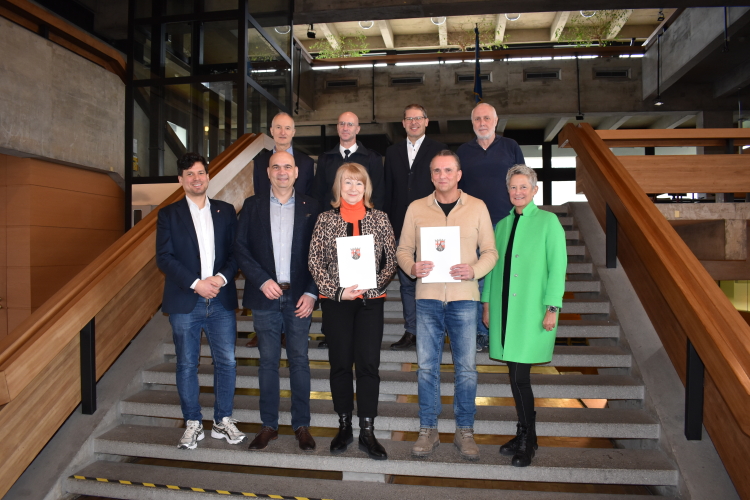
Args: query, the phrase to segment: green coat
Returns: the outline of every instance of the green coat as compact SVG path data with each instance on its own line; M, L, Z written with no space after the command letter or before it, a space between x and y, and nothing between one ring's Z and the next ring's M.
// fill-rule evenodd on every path
M481 301L490 303L490 357L499 360L526 363L545 363L551 361L556 335L556 328L548 333L542 325L547 305L561 307L565 284L567 258L565 233L556 215L540 209L532 202L525 208L516 228L512 252L508 315L504 349L501 343L501 325L503 294L503 278L506 252L514 219L513 214L500 221L496 227L496 246L499 258L494 268L486 277Z

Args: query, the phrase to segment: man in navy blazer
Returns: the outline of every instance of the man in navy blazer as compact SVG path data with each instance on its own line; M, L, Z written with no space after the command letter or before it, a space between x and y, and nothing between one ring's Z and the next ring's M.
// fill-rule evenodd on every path
M162 310L170 315L176 354L176 382L186 429L178 444L180 449L194 449L204 437L199 393L198 370L201 342L201 331L205 332L210 347L214 370L214 419L211 436L217 439L225 439L232 445L246 440L245 435L238 430L232 417L236 372L235 358L237 293L234 281L238 268L232 252L237 223L236 213L232 205L218 200L209 200L206 194L209 182L206 159L194 153L187 153L178 160L178 179L185 192L185 198L159 210L156 241L156 258L158 267L166 276L164 289Z
M262 450L278 436L279 384L279 369L282 330L286 335L286 353L290 369L291 407L292 425L301 450L310 451L315 450L315 441L309 432L310 418L310 371L308 357L308 336L312 314L318 291L308 269L308 257L311 238L319 210L316 200L297 192L295 182L298 172L293 156L287 152L277 152L271 156L267 172L271 187L245 200L241 213L235 247L235 254L246 279L242 306L251 309L260 357L259 374L261 429L248 447L252 450Z
M407 208L414 201L433 194L435 188L431 178L430 165L432 159L447 146L426 136L425 132L429 121L424 107L418 104L411 104L405 107L402 124L407 134L406 140L395 143L387 149L385 159L385 201L384 210L388 215L394 230L394 236L399 240ZM415 294L416 280L413 280L398 266L405 332L399 341L391 345L392 350L406 349L416 345L416 307Z
M275 145L273 151L264 150L255 157L253 177L255 193L268 192L271 187L267 173L270 158L275 152L286 151L293 155L299 174L293 186L297 195L311 195L314 176L314 160L300 151L294 150L291 143L296 131L293 118L285 112L280 112L273 118L271 127L269 131L274 140Z

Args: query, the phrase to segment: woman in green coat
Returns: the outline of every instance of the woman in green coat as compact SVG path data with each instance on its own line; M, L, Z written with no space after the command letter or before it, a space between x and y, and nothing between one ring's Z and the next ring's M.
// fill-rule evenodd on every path
M558 313L562 306L567 260L565 233L556 215L537 208L532 199L538 190L536 172L525 165L516 165L508 171L506 179L510 200L514 207L509 216L498 222L495 233L499 258L495 267L486 277L481 299L484 304L483 320L490 332L490 357L507 363L518 417L517 436L500 448L500 454L513 456L512 465L522 467L530 464L537 446L535 424L534 397L530 382L531 364L551 362L556 335Z

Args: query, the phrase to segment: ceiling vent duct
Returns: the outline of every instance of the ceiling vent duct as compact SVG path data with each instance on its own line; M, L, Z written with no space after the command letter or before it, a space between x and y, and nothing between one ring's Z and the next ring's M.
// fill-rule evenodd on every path
M540 70L524 70L524 81L554 80L560 80L560 69L544 69Z
M326 88L334 89L339 88L350 88L358 86L358 79L344 79L342 80L326 80Z
M468 74L456 74L456 83L474 83L474 73ZM491 81L491 73L486 73L484 74L480 74L480 81Z
M594 78L599 79L630 79L630 68L620 69L598 69L594 68Z
M420 85L424 83L424 74L419 76L392 77L391 77L390 81L392 86L403 85Z

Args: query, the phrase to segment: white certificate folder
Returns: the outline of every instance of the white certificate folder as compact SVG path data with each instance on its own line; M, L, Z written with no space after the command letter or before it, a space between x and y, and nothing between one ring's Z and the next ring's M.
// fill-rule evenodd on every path
M450 275L450 267L461 263L460 234L460 227L456 226L447 226L443 227L421 227L421 261L432 261L434 266L430 274L422 279L422 283L434 283L457 282Z
M357 289L363 290L377 287L376 267L374 251L374 240L373 235L361 235L363 236L342 237L336 238L340 286L344 288L357 284Z

